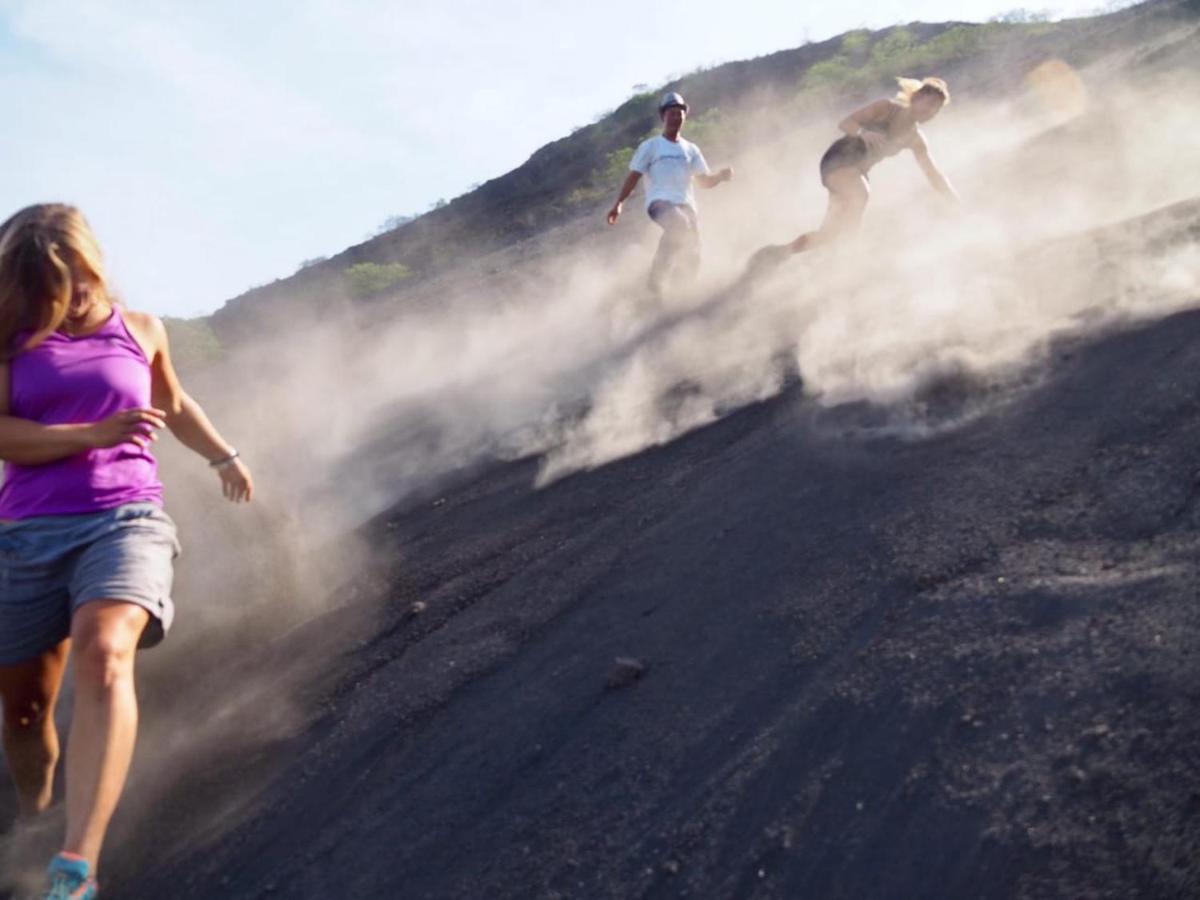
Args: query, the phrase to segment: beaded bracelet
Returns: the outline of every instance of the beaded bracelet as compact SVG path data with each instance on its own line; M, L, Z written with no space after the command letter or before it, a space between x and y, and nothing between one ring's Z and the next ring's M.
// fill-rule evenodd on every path
M210 467L216 468L220 468L230 463L239 458L239 453L235 448L232 453L225 457L215 460L209 462Z

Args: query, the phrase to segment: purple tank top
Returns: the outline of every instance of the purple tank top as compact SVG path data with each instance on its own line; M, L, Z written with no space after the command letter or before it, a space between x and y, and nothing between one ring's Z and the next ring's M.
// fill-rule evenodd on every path
M55 331L34 349L19 352L10 362L10 415L47 424L74 424L96 422L124 409L150 407L151 368L140 346L128 331L119 310L115 306L109 320L94 334L76 338ZM6 462L0 493L0 519L20 519L36 516L87 514L135 502L162 504L162 488L154 455L128 441L112 448L94 449L42 465L26 466Z

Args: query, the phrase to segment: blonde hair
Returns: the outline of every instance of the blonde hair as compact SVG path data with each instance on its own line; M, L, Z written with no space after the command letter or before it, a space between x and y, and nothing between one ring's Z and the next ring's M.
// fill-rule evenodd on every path
M79 210L70 205L54 203L25 207L0 225L0 360L9 359L18 352L35 347L62 324L73 297L75 273L85 274L104 299L109 299L101 251L92 230ZM33 332L20 347L13 346L16 335L23 331Z
M895 99L903 105L908 106L914 97L920 94L938 96L942 101L943 105L948 105L950 101L950 94L947 83L943 79L936 77L927 77L923 79L917 79L905 77L897 77L896 81L900 87Z

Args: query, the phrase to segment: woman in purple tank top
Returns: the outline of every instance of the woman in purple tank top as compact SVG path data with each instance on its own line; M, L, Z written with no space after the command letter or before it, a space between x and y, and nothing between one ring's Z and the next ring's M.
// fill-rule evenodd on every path
M172 561L179 551L173 524L162 509L162 489L151 447L164 427L211 464L227 498L236 502L252 498L250 471L180 385L172 366L165 327L156 316L119 309L108 291L98 245L83 216L71 206L50 204L25 208L0 225L0 458L5 463L0 493L0 699L3 705L3 745L24 817L34 817L49 807L59 747L53 714L70 648L74 653L74 702L65 771L67 828L62 850L50 864L48 897L95 897L95 871L104 835L125 781L135 742L137 711L133 674L135 649L160 642L170 625Z

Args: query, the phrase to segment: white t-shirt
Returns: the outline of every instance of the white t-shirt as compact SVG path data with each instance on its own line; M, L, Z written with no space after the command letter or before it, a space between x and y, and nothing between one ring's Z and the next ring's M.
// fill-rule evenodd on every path
M647 208L656 200L662 200L672 203L697 207L691 178L697 174L709 174L709 168L699 147L683 138L673 141L659 135L642 142L634 153L629 169L643 175L645 183L645 195Z

